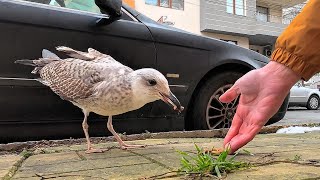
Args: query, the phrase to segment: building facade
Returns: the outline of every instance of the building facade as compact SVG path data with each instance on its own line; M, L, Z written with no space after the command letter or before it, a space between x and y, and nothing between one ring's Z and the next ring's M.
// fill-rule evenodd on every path
M306 0L220 0L124 0L124 2L154 20L166 24L197 34L215 38L239 45L240 46L251 49L267 56L271 55L276 38L278 37L287 25L289 21L283 20L283 9L296 5L305 1Z

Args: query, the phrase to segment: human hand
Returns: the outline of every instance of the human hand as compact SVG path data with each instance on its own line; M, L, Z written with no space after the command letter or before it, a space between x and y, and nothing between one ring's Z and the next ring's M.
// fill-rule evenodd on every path
M297 74L287 67L277 62L272 61L261 69L252 70L236 81L234 85L219 98L221 102L228 103L234 100L239 95L241 95L239 101L236 113L233 119L232 124L224 140L224 147L231 146L231 153L242 147L252 140L255 136L272 116L277 112L291 88L300 78Z

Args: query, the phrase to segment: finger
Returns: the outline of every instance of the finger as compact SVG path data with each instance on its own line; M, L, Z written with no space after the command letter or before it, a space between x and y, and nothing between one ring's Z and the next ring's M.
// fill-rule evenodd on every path
M254 136L246 134L239 134L233 138L227 145L230 146L231 150L230 153L232 153L236 151L245 145L252 140Z
M238 86L234 85L223 94L219 97L219 100L224 103L227 103L232 101L237 98L237 97L240 93L239 94L239 90Z
M259 131L261 129L257 128L255 128L250 131L245 133L240 133L238 134L230 140L228 144L225 145L225 147L228 146L230 146L231 150L230 153L232 153L236 151L247 144L248 143L252 140Z
M236 114L235 114L233 119L232 122L231 126L225 138L224 139L224 147L236 136L238 135L239 131L240 128L243 122L241 118L239 116L237 111Z

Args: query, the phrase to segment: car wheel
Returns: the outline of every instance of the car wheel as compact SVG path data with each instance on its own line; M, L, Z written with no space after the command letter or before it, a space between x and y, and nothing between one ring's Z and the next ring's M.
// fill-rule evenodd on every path
M191 116L192 116L193 126L194 129L207 129L228 128L230 127L234 115L240 98L235 99L232 103L222 103L219 101L219 97L234 84L236 80L240 78L244 74L236 72L224 72L217 75L215 75L206 81L202 86L195 98Z
M307 105L307 109L312 110L316 110L318 109L320 105L319 101L319 97L315 95L311 95L308 100Z

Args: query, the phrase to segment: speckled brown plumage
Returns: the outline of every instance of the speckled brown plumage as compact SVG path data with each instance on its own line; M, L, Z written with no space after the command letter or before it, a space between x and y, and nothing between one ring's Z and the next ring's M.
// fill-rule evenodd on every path
M62 60L52 59L43 59L35 60L36 64L45 64L38 72L40 75L42 81L64 100L68 100L75 103L79 106L86 106L84 99L89 98L93 99L93 96L96 92L96 87L102 82L108 81L112 81L116 77L125 75L133 71L133 70L121 64L116 61L110 56L100 53L95 50L90 48L88 53L76 51L76 52L82 53L77 55L74 53L66 53L69 55L74 57L83 58L83 59L70 58ZM63 52L67 50L72 52L72 48L63 49L63 47L56 48L64 51ZM111 88L110 92L117 90ZM117 85L118 88L122 86Z
M27 65L35 66L35 69L31 72L40 75L39 81L49 87L58 95L63 99L71 102L83 110L84 115L83 128L87 140L88 148L87 153L102 151L92 148L89 138L88 129L87 118L90 112L94 112L101 115L109 116L107 127L115 137L122 148L128 148L134 146L125 144L114 130L112 124L112 116L138 109L147 103L152 102L161 98L163 94L169 95L171 93L166 78L158 71L153 69L147 68L134 71L130 68L121 64L109 56L91 48L86 52L77 51L67 47L57 47L57 50L65 53L72 58L61 59L56 55L47 50L42 51L43 57L36 60L17 60L16 63ZM159 82L155 84L149 84L150 80Z

